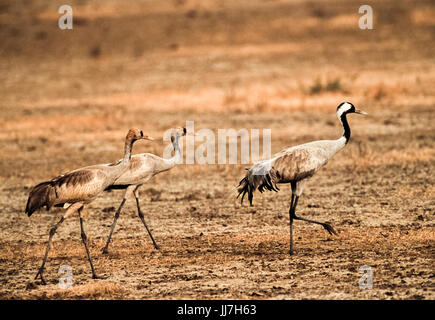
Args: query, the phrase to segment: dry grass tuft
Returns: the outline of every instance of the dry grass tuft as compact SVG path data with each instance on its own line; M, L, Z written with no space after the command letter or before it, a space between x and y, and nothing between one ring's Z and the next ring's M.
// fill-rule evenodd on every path
M356 166L357 168L361 168L370 166L383 165L400 164L404 164L414 162L427 162L435 158L435 151L431 148L422 148L417 150L408 150L404 151L398 150L392 150L388 152L380 153L375 151L371 149L366 150L362 155L360 151L352 151L349 157L341 162L341 164L352 165Z
M339 78L328 79L323 82L318 78L317 78L314 83L310 86L309 90L309 94L312 95L319 94L325 92L336 92L343 91L343 86Z

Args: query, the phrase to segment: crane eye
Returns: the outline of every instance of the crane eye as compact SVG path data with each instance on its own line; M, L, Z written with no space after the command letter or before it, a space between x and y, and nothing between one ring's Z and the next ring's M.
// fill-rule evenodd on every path
M188 133L187 132L186 128L183 128L183 129L184 134Z
M141 129L140 134L142 138L143 136L143 131Z

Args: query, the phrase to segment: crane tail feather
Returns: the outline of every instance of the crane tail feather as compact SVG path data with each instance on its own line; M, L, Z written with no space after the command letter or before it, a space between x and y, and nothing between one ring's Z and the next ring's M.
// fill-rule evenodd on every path
M250 187L249 181L246 176L239 182L238 193L239 191L237 198L241 195L242 195L241 200L241 205L247 192L248 194L248 198L250 202L251 206L252 204L252 198L253 198L252 194L252 190Z
M248 194L248 199L252 207L253 195L254 192L257 188L261 193L265 190L278 192L279 188L275 185L278 180L274 167L267 171L265 170L257 170L255 175L253 170L250 168L243 179L239 182L238 191L239 192L237 198L242 194L241 201L242 204L246 194Z
M45 206L48 211L50 208L50 194L53 188L50 180L46 182L42 182L31 189L26 206L25 212L29 217L36 211Z

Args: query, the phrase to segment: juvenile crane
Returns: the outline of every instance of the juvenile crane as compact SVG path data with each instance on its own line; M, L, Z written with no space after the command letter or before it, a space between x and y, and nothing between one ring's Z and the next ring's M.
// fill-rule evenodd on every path
M47 211L54 206L62 206L69 203L69 206L57 224L53 226L49 233L49 238L42 264L35 278L35 280L40 276L42 283L45 284L43 273L48 254L53 236L61 223L68 217L77 211L80 219L81 237L86 250L88 260L90 264L93 278L100 278L96 275L88 247L86 235L84 231L82 213L84 206L90 203L128 169L130 163L132 147L134 142L141 139L153 140L151 137L145 136L141 130L135 129L130 129L125 139L124 158L115 165L109 166L97 165L81 168L59 176L49 181L43 182L33 187L29 195L25 211L29 217L37 210L46 207Z
M337 107L336 114L344 129L343 135L339 139L333 140L321 140L287 148L276 154L270 159L256 162L253 166L247 169L246 176L240 181L238 189L238 197L242 194L241 203L247 193L250 204L252 205L253 193L257 188L261 193L265 190L278 192L279 188L277 186L278 183L290 183L292 193L289 212L290 238L290 248L289 253L293 255L293 220L299 220L322 225L331 235L336 233L332 226L328 223L320 222L296 216L295 212L299 197L302 193L305 183L339 151L346 146L349 141L351 132L346 118L347 114L354 113L366 115L366 113L356 109L352 103L344 102Z
M174 150L174 156L168 159L165 159L149 153L139 154L133 155L128 170L119 177L107 190L116 189L126 189L120 205L115 214L109 235L105 246L102 250L103 253L108 253L108 247L120 213L128 197L133 194L136 200L138 214L152 241L155 249L160 249L153 237L151 232L146 223L139 202L139 188L154 176L159 173L167 171L173 168L181 159L181 152L179 146L179 138L186 135L187 131L186 128L172 128L171 136L171 140Z

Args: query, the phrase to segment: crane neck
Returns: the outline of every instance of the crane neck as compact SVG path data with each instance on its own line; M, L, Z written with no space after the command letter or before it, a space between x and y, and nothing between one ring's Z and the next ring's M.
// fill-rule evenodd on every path
M179 136L177 135L172 139L172 143L174 150L174 158L178 159L181 155L181 152L179 146Z
M129 165L131 157L132 148L134 141L134 140L127 139L125 142L124 151L124 156L122 162L125 166L125 164Z
M345 144L347 144L350 138L351 132L347 119L346 115L348 114L344 113L339 117L340 122L341 121L344 131L342 137L346 138L345 139Z

